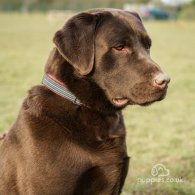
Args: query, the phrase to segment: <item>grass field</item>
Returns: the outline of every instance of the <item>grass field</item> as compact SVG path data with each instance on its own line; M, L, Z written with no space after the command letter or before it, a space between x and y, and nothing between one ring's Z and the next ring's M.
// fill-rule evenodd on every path
M128 145L128 152L131 157L131 160L129 172L124 189L123 195L191 195L195 194L195 22L184 22L180 21L172 22L153 22L144 23L153 40L152 56L172 78L166 99L149 107L129 106L124 112L128 135L127 139ZM19 109L27 90L33 85L41 82L45 62L52 47L52 38L55 31L64 23L63 19L49 21L46 15L42 14L6 14L0 13L0 131L6 131L15 120ZM159 163L165 165L170 172L169 176L159 177L155 177L151 175L151 170L153 166ZM177 182L174 180L181 178L183 182ZM153 183L146 183L153 180ZM161 181L157 182L160 177Z

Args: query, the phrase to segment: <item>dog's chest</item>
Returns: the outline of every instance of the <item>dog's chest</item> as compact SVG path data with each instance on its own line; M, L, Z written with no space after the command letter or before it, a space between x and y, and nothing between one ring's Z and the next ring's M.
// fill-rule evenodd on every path
M126 153L125 148L121 147L121 151L117 151L116 149L111 147L116 147L112 141L106 145L98 145L95 149L85 148L72 143L72 142L61 147L58 152L54 154L52 151L46 154L50 156L39 157L39 162L32 162L30 169L34 169L34 173L39 173L39 175L32 175L33 178L37 178L36 180L32 180L34 190L38 189L39 192L41 188L43 194L48 194L52 192L51 194L62 194L66 195L73 194L89 194L85 192L86 188L91 194L104 195L111 194L112 190L119 188L120 184L121 176L126 162L125 161ZM53 155L53 158L49 157ZM37 166L33 165L37 164Z
M69 159L69 163L65 163L66 168L70 168L65 170L66 174L63 174L61 180L68 179L68 182L66 182L66 189L71 189L72 194L87 194L88 190L91 194L103 195L109 194L107 195L114 194L113 191L118 191L123 173L124 166L126 166L125 158L120 158L118 156L115 152L109 151L111 152L106 152L102 151L101 153L97 154L86 154L86 157L83 153L82 156L78 155L75 157L74 161L70 162L70 157Z

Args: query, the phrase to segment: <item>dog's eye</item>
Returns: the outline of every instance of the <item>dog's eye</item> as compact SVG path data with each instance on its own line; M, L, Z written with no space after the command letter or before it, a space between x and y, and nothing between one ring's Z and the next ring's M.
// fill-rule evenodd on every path
M150 50L151 46L151 44L149 43L145 45L145 49Z
M119 51L123 50L125 46L124 45L120 45L113 48L117 50Z
M149 50L151 48L152 42L150 38L146 36L145 37L141 37L141 39L140 39L142 44L145 49Z
M148 40L144 42L144 45L145 49L150 50L151 46L152 45L151 40Z

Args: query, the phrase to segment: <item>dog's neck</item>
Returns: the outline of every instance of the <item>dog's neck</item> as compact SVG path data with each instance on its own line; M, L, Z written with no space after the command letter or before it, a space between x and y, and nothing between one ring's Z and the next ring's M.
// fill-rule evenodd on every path
M74 104L81 106L81 105L84 106L77 97L66 88L62 82L56 79L56 78L49 74L45 74L42 81L42 85L43 83L47 88L55 93L60 96L70 101Z
M81 101L83 105L85 105L93 110L101 112L105 112L112 113L118 111L118 109L113 106L106 97L102 89L92 80L90 76L84 76L78 75L70 63L66 61L58 51L55 47L50 54L49 58L46 64L45 71L46 73L51 75L62 82L66 87L71 92Z

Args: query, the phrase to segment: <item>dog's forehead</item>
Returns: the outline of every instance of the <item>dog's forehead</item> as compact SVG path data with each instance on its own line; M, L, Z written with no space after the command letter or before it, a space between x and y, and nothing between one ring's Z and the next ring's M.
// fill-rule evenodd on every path
M117 19L118 22L117 23L120 22L120 24L130 28L131 29L136 32L140 31L140 32L144 33L148 34L147 33L142 23L142 21L138 14L134 12L131 12L119 9L109 8L101 8L97 9L92 9L88 11L93 14L108 12L113 16L113 24L114 22L115 24ZM112 21L110 24L112 25ZM114 19L116 19L115 21Z
M131 12L120 10L115 10L111 12L114 17L121 21L121 23L122 23L133 30L135 32L139 32L146 33L146 31L141 20L141 19L137 13Z

